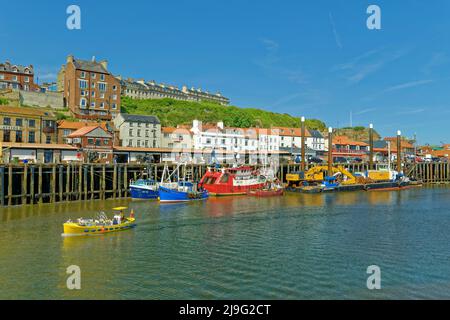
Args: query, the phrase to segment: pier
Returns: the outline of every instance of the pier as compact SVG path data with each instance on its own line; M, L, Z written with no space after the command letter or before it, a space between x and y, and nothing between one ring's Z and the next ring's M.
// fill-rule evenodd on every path
M101 164L9 164L0 166L0 205L5 206L74 201L84 201L98 199L103 200L108 199L125 198L129 197L129 182L140 177L144 173L156 180L160 180L163 170L164 164L117 164L113 165ZM407 176L421 181L426 184L445 184L450 183L450 163L408 163L403 165L403 170ZM207 169L207 165L189 164L181 169L187 171L186 175L194 181L199 181ZM301 164L281 164L277 175L281 182L285 182L286 174L302 170ZM343 166L351 172L363 172L369 169L370 163L343 164ZM395 171L398 164L392 164Z

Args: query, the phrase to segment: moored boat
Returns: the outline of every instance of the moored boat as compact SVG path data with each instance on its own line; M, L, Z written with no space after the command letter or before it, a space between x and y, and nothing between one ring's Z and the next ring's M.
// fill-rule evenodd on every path
M217 170L209 168L200 181L199 185L208 191L210 195L219 196L246 195L249 191L263 188L267 180L267 179L256 170L249 166L242 166L244 167L230 168L224 168Z
M250 190L247 194L251 196L262 197L266 197L281 196L284 194L284 190L281 188L279 189L266 189Z
M79 236L96 235L127 230L136 227L134 213L132 210L128 218L124 216L124 211L128 208L124 207L119 207L112 209L117 212L111 220L104 213L100 213L95 219L90 219L80 218L75 221L69 220L63 224L64 236Z
M209 196L208 191L198 186L192 182L187 180L186 171L186 166L183 171L184 175L181 179L180 176L180 168L182 165L181 163L170 173L167 165L165 165L162 176L161 181L158 189L160 202L186 202L200 200L206 200Z
M157 199L159 194L158 191L158 185L154 180L146 179L139 179L130 183L130 194L132 199Z
M198 200L204 200L208 198L208 192L205 190L195 190L193 182L182 182L184 181L178 183L178 184L175 188L171 188L166 186L159 186L159 202L186 202Z

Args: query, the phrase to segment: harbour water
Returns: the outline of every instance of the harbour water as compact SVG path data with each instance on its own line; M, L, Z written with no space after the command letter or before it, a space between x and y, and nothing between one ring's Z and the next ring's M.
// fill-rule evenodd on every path
M185 204L164 204L123 200L92 201L0 208L0 299L288 299L381 299L450 298L450 187L432 187L389 192L352 192L337 194L291 194L276 198L212 198L207 201ZM136 229L119 233L88 237L62 237L62 223L71 218L94 216L100 210L107 211L118 205L126 205L135 210L138 225ZM381 269L381 290L367 290L366 283L368 275L366 271L369 265L378 265ZM81 268L81 290L68 290L66 268L74 264Z

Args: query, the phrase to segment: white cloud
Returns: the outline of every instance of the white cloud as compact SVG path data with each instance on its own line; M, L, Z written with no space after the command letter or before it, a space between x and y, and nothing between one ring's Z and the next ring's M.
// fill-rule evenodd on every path
M329 17L332 28L333 33L335 40L337 46L341 49L343 48L343 46L336 28L333 17L331 12L329 12Z
M397 85L389 87L382 92L389 92L403 89L415 87L422 85L423 85L434 82L432 81L434 80L421 80L417 81L413 81Z

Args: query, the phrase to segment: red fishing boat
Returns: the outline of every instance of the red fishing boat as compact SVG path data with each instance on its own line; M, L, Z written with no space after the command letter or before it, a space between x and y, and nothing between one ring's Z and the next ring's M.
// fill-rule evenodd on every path
M211 169L210 167L200 181L199 185L208 191L210 195L221 196L242 195L246 195L248 191L253 190L262 189L266 182L266 178L258 171L249 166L245 166L241 167L233 168Z

